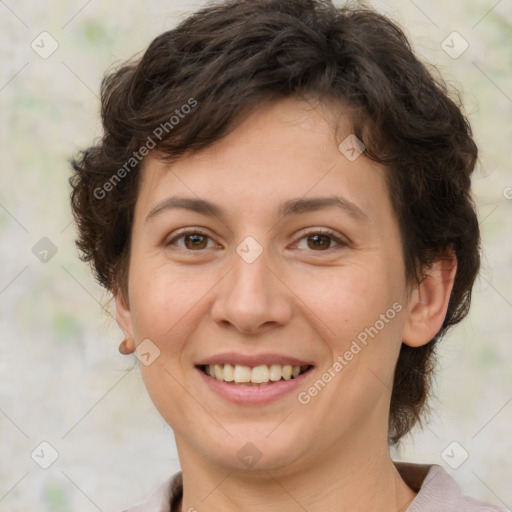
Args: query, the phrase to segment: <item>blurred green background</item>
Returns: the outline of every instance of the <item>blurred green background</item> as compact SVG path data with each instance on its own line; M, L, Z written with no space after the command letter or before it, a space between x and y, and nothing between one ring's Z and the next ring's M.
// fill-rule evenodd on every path
M101 135L99 120L99 85L106 68L144 50L152 39L206 2L169 1L103 2L96 0L31 2L7 0L0 3L0 393L0 511L116 511L140 501L179 468L172 432L156 411L146 393L134 358L121 356L116 349L123 336L111 318L113 309L108 296L94 281L87 266L79 261L74 244L75 231L69 206L69 157ZM512 0L467 0L463 2L391 0L367 2L402 24L419 56L440 70L446 80L460 90L480 149L480 161L473 181L483 237L484 259L469 317L448 335L440 347L433 413L430 422L407 439L395 459L439 464L452 474L466 494L510 508L512 504L511 472L512 434L512 187ZM467 460L455 470L444 460L442 453L454 440L470 454ZM43 448L47 462L52 451L39 444L46 441L56 450L57 460L45 470L36 463Z

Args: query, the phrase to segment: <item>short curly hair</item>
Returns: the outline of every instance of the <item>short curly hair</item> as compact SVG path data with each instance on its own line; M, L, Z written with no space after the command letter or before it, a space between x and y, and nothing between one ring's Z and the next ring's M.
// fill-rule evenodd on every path
M480 233L470 186L478 152L470 126L462 110L460 98L452 99L445 82L416 58L403 31L393 21L369 8L336 7L330 0L226 0L203 8L182 21L177 27L156 37L140 59L129 61L106 74L101 89L103 136L98 143L80 152L71 160L74 171L70 178L72 211L78 227L77 245L82 261L91 262L96 279L109 291L127 296L127 278L134 207L138 195L140 162L149 148L156 147L169 161L213 144L231 131L244 116L263 102L294 96L350 106L353 133L366 144L365 156L385 166L387 185L400 228L407 284L419 284L430 266L450 249L457 257L457 270L445 320L435 337L422 347L414 348L402 344L396 368L390 406L388 438L390 445L397 445L427 411L434 366L435 347L448 328L460 322L469 311L472 288L480 266Z

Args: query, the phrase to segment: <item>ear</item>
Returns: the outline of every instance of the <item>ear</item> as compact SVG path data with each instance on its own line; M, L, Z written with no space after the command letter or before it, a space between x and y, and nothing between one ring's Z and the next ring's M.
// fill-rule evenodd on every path
M443 258L438 260L430 267L426 276L422 281L413 291L407 307L407 317L402 336L403 343L412 347L418 347L426 344L437 334L445 319L457 268L457 260L453 251L449 250Z
M133 324L131 312L128 300L124 297L124 293L120 290L115 293L116 319L117 324L124 333L126 338L134 340Z

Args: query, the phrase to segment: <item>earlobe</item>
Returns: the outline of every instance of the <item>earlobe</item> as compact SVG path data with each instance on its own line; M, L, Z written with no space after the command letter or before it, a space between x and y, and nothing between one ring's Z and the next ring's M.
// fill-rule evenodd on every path
M130 338L125 338L120 344L118 349L121 354L126 355L130 354L134 352L136 348L135 346L135 342Z
M445 319L457 269L456 255L451 250L445 258L437 260L428 271L425 277L412 293L407 309L407 318L402 336L403 343L412 347L418 347L426 344L435 336L440 329Z

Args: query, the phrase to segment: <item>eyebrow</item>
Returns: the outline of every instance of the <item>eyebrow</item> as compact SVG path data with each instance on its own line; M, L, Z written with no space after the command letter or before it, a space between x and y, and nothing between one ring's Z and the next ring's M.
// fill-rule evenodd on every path
M278 214L283 217L311 212L334 207L341 209L350 215L354 220L361 221L369 221L368 216L359 206L347 199L339 196L330 196L326 197L305 198L291 199L281 204L278 210ZM224 219L228 216L225 209L220 206L206 200L198 198L191 198L174 196L163 200L154 207L146 217L145 222L147 222L155 217L165 211L176 209L184 209L208 216L214 216Z

